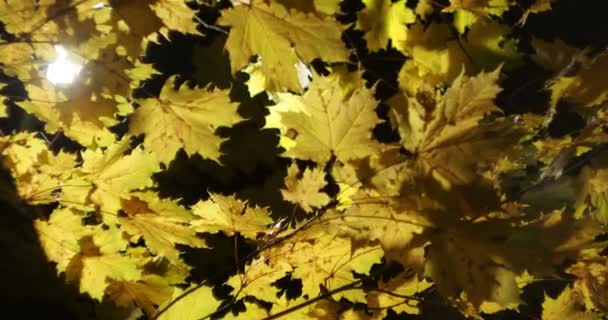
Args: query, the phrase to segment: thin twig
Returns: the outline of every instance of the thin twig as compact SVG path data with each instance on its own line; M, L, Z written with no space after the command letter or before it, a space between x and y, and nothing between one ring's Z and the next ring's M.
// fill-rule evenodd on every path
M350 290L355 288L362 283L362 280L359 280L340 287L322 294L305 302L289 308L275 314L262 319L263 320L270 320L277 319L298 310L315 303L322 300L326 299L337 293L344 291Z

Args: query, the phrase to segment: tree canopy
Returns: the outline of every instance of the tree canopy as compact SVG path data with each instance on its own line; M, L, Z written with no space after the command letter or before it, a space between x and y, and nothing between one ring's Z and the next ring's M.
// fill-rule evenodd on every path
M561 23L575 1L455 0L228 0L5 0L0 3L0 159L10 178L2 178L3 201L32 224L36 240L58 276L88 299L87 304L111 308L98 319L407 319L457 318L488 319L601 319L608 315L608 126L608 52L603 41L545 26Z

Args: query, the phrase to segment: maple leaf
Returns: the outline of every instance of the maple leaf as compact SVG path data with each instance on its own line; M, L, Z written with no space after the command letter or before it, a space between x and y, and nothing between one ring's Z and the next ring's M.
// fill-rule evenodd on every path
M447 91L439 102L432 101L424 105L414 99L407 99L405 106L400 106L395 110L403 145L409 151L418 155L417 164L423 171L431 175L447 189L453 184L470 184L476 177L477 169L499 158L507 145L516 141L517 134L510 127L510 122L503 118L499 118L489 125L480 123L486 114L500 112L492 101L501 88L496 84L500 68L490 73L480 73L477 77L470 78L461 74ZM477 157L473 160L469 155L476 152Z
M158 309L162 309L169 306L171 306L158 316L158 320L172 320L197 319L206 318L210 315L215 312L220 305L220 301L214 298L212 288L207 286L200 286L187 288L188 294L177 300L185 291L176 288L173 293L172 300Z
M111 280L106 292L107 296L119 307L128 308L134 303L141 308L150 316L155 312L157 306L161 305L171 298L174 289L170 286L166 280L159 276L155 275L143 275L141 280L135 281L119 281Z
M186 283L186 279L189 275L191 267L184 262L178 259L170 260L165 257L152 254L148 248L144 246L136 247L131 246L126 250L125 255L135 262L138 267L143 270L143 276L154 275L159 276L171 286L180 285ZM124 234L126 240L128 240L128 235Z
M499 16L503 13L508 10L510 5L513 5L513 1L509 0L450 0L450 6L443 10L447 12L452 12L456 10L466 10L480 15L487 14L491 14Z
M124 48L116 32L121 28L115 25L106 24L99 10L104 11L107 16L111 16L111 11L104 6L98 7L99 1L65 1L58 4L54 1L28 2L9 1L0 5L0 16L7 15L8 31L15 35L16 41L4 43L11 54L8 68L9 72L28 82L26 88L30 100L17 103L25 110L45 122L47 131L53 133L60 129L69 137L86 146L95 145L108 145L115 139L106 128L117 123L114 116L125 111L117 107L116 102L129 96L133 83L124 73L125 69L131 69L136 64L141 48L133 56L125 57ZM78 77L79 85L53 84L45 80L38 80L50 76L53 65L59 61L67 61L82 68ZM65 46L65 57L55 52L54 48L63 47L62 42ZM124 41L124 44L140 43L142 41ZM58 67L58 72L66 72Z
M600 227L588 218L577 220L561 211L554 211L537 221L522 225L506 219L489 219L475 223L455 220L444 214L438 214L432 220L439 230L451 230L446 232L437 232L429 235L431 244L427 249L424 274L434 281L439 291L446 296L459 297L472 304L472 310L467 311L474 316L477 309L487 313L493 313L505 308L512 308L521 302L519 295L520 290L516 283L517 276L523 274L525 269L532 275L542 277L553 274L554 268L568 258L576 258L582 250L592 247L595 237L602 232Z
M575 135L568 135L557 138L548 138L543 140L532 142L536 150L536 158L546 164L541 170L541 179L551 178L556 179L561 177L563 173L567 163L575 157L583 155L591 150L595 147L608 142L608 137L602 127L602 123L591 123L583 128Z
M245 67L249 62L252 56L257 55L261 60L263 72L269 82L266 86L270 91L283 91L283 87L296 92L301 91L296 69L296 65L300 59L305 63L309 63L316 58L320 58L328 62L348 61L348 52L340 40L342 27L332 19L319 17L294 10L289 10L279 3L272 2L268 5L264 3L256 2L249 6L239 6L223 11L217 24L231 26L230 33L226 43L226 48L229 52L232 71L234 73ZM264 37L258 36L264 33Z
M55 202L57 200L55 194L61 187L63 182L74 170L76 163L76 156L61 151L55 155L48 149L45 141L35 137L35 134L23 132L15 135L4 137L0 137L0 150L4 166L10 169L16 185L18 194L27 202L33 204L39 204Z
M309 302L304 308L296 308L300 305L304 304L309 300L302 297L291 300L283 296L278 302L270 311L270 315L275 315L286 310L291 310L290 315L292 315L298 319L309 320L315 320L319 319L326 320L364 320L356 317L350 318L351 314L347 311L341 314L339 309L340 305L334 301L329 299L325 299L311 304Z
M396 312L405 312L408 314L419 314L420 312L418 305L418 301L414 299L408 299L408 297L413 297L432 286L432 283L423 280L419 280L416 275L405 273L401 273L400 275L386 282L381 282L378 291L372 290L367 297L367 302L369 306L378 310L376 313L379 318L384 318L389 307Z
M7 1L3 1L0 5L0 18L5 26L7 32L14 34L28 33L34 30L44 26L47 18L47 10L50 10L55 4L56 0L44 0L36 2L32 2L15 0L9 0ZM48 30L40 30L44 32Z
M145 134L144 146L156 154L161 162L166 163L170 162L180 148L184 148L188 155L199 154L204 157L218 161L220 154L219 148L224 139L214 134L217 128L223 126L231 126L242 119L237 112L238 104L230 101L227 91L223 90L190 89L183 85L177 91L173 89L175 85L175 77L171 77L165 83L158 99L152 98L141 100L141 106L131 115L130 120L129 132L134 135Z
M315 8L318 12L321 12L328 15L333 15L341 12L340 5L341 1L339 0L313 0Z
M68 206L88 205L88 200L99 206L105 222L116 221L116 214L121 207L121 198L127 195L130 191L151 186L153 183L151 177L153 173L159 170L159 164L154 155L146 152L141 148L130 149L130 142L128 136L104 151L98 150L87 150L82 155L83 163L78 173L74 174L63 188L62 201Z
M0 105L0 118L8 117L8 113L5 105L1 104ZM1 103L5 102L3 101L4 100L0 101L0 103ZM0 88L1 90L1 86Z
M592 312L586 310L581 293L574 289L568 286L560 294L555 300L545 295L545 300L542 305L543 311L542 316L542 320L572 319L589 320L598 320L602 318L599 314Z
M222 318L228 320L253 319L263 319L268 316L268 312L257 304L252 302L245 301L244 303L246 310L235 315L233 313L229 313Z
M38 220L34 220L34 226L38 234L40 243L45 253L49 260L57 263L56 267L58 274L65 271L72 258L80 252L79 240L84 236L93 234L93 228L82 225L82 216L71 209L65 208L53 210L48 221Z
M335 213L333 212L325 214L319 222L330 227L335 227L339 229L341 234L349 235L351 238L372 243L376 240L380 243L385 251L399 251L404 249L412 239L414 235L423 232L425 225L430 226L431 224L420 213L413 210L403 211L397 211L382 201L372 202L368 199L374 199L374 196L366 197L359 199L355 197L352 205L343 213Z
M108 280L111 279L121 281L135 281L141 279L141 273L134 261L127 256L122 255L120 252L126 248L127 243L122 236L122 231L115 228L111 228L103 232L97 232L92 235L82 237L79 241L81 252L72 259L66 270L66 279L70 280L79 279L80 292L87 293L93 298L101 301L105 291L109 284Z
M520 33L500 18L515 2L511 0L451 0L448 7L426 0L407 6L404 0L364 0L360 12L339 1L255 0L232 1L233 8L224 9L218 1L204 4L220 14L219 25L231 27L228 39L219 36L212 46L225 42L230 61L194 50L196 68L204 71L209 63L248 73L247 86L252 99L237 90L209 90L229 83L196 71L195 78L211 85L205 89L176 88L176 77L168 78L158 98L136 99L139 109L130 104L132 95L146 89L139 84L158 71L140 60L150 42L167 43L169 30L199 35L195 6L183 0L48 0L32 1L0 0L0 21L5 32L0 41L1 70L12 84L0 87L2 97L44 122L45 131L59 134L48 143L29 133L10 133L0 137L1 161L13 177L18 195L28 204L54 204L35 208L48 218L33 221L42 249L67 280L98 301L107 298L122 308L143 308L149 317L164 319L202 319L232 309L225 318L258 319L286 315L300 319L381 319L391 312L419 313L420 293L433 283L438 292L464 314L475 317L518 306L523 281L553 278L565 270L576 278L557 299L545 298L543 318L597 319L605 309L606 273L605 244L599 236L606 232L606 168L602 145L608 142L604 129L608 115L601 107L608 95L599 76L605 68L607 53L532 40L537 55L529 57L555 75L545 85L551 92L551 111L547 117L528 114L506 118L492 101L501 90L497 83L501 67L516 80L519 74L508 72L524 55L516 50ZM266 119L266 128L278 129L285 157L312 162L301 172L292 164L285 177L277 169L261 184L230 197L212 193L189 210L148 190L155 185L151 176L171 162L180 148L218 162L223 137L215 136L218 126L231 126L241 119L236 110L239 102L257 130L266 110L254 100L267 96L275 103ZM204 247L196 232L243 236L258 248L225 283L233 287L233 301L222 302L213 297L212 287L192 287L189 293L182 290L192 268L179 259L179 244ZM388 117L402 140L380 144L372 138L372 129L385 141L378 115L384 116L384 106L376 112L375 86L368 90L364 80L394 81L358 56L369 50L384 61L388 44L407 56L396 82L401 92L389 101ZM547 138L545 132L553 118L555 106L561 99L575 103L586 124L575 133ZM349 62L349 52L342 41L341 7L346 15L358 14L354 27L363 31L367 45L348 41L360 66L357 73ZM257 203L271 206L279 217L288 215L286 199L317 215L301 221L273 220L269 211L237 199L255 194ZM73 86L44 79L60 58L82 66ZM244 137L240 126L229 134L236 138L226 151L231 156L268 149L257 144L262 134ZM395 261L407 268L387 281L372 282L371 266L384 261ZM550 0L534 0L521 10L521 25L530 14L551 10ZM226 158L226 162L252 174L260 164L257 157ZM513 195L536 179L533 168L539 168L541 181L556 179L534 197L535 190ZM296 299L275 284L282 279L302 284L302 294ZM340 188L336 208L327 206L326 179ZM145 135L144 143L138 147L115 126L124 120L130 134ZM556 197L565 198L566 210L544 212L544 205ZM564 177L565 165L591 159L576 176ZM211 175L226 183L241 175L228 167ZM69 153L60 134L77 143L82 151ZM14 97L16 87L12 81L21 81L28 97ZM181 160L173 163L170 169L187 170ZM162 192L172 187L160 180ZM278 166L262 157L271 170ZM317 71L327 76L312 75L312 63ZM0 117L7 116L5 107L0 105ZM246 309L235 313L237 302ZM0 183L2 189L12 188L9 183Z
M238 233L247 238L255 240L257 235L266 231L266 226L272 222L269 212L262 208L248 206L246 202L237 199L233 196L223 196L214 194L210 194L210 199L206 201L200 201L192 207L193 213L201 218L190 221L190 223L197 232L211 233L224 232L228 237Z
M20 133L13 136L0 137L0 149L2 153L4 165L12 170L14 176L18 176L26 174L30 169L38 163L42 153L48 150L44 141L35 137L35 135L30 133Z
M535 14L544 12L552 10L551 2L554 0L535 0L524 13L520 19L519 23L523 25L525 24L530 14Z
M482 303L486 301L496 302L501 308L513 308L520 304L520 291L515 280L517 274L501 263L493 254L488 257L490 250L477 240L465 238L456 238L444 235L432 239L433 244L429 249L424 274L433 280L442 294L452 297L459 297L462 289L466 294L466 300L471 301L475 307L482 307Z
M576 60L577 55L580 54L580 50L569 46L561 40L557 39L551 42L536 38L532 38L531 44L534 48L535 54L532 58L534 62L540 65L544 68L551 71L558 72L569 67L569 64Z
M454 40L450 28L443 24L431 24L428 28L424 28L419 24L415 24L408 30L408 36L403 44L399 44L412 59L405 62L399 74L400 87L411 95L415 95L422 84L433 86L443 86L457 78L464 67L467 74L476 72L480 69L488 70L497 68L501 63L509 67L517 66L522 56L517 51L517 41L505 37L509 29L495 22L485 20L474 23L465 37Z
M608 271L608 262L606 258L601 256L599 250L593 249L586 253L584 258L568 268L566 271L576 277L572 291L578 295L577 299L579 304L584 303L587 310L598 310L604 312L608 309L606 289L608 286L606 275Z
M0 41L0 56L2 57L3 71L8 75L20 78L25 78L29 77L30 69L29 63L34 52L34 48L26 43L11 43L3 41Z
M285 185L287 189L281 189L281 194L285 200L299 205L305 212L309 213L313 211L313 207L320 208L328 204L330 200L331 200L327 194L319 191L327 185L325 178L325 173L322 168L316 167L312 169L305 168L301 178L297 177L299 171L297 164L292 164L288 169L287 175L285 178Z
M324 163L333 155L339 160L344 162L353 159L362 158L376 151L377 145L371 138L373 128L380 122L374 110L377 104L372 91L362 86L357 88L352 91L339 85L340 77L334 76L330 78L318 76L313 79L308 90L303 96L299 96L287 93L281 93L277 95L277 104L271 108L270 113L266 118L266 128L278 128L281 133L280 145L286 149L283 155L288 157Z
M358 247L351 245L351 240L326 234L320 235L308 228L305 233L300 233L293 239L269 250L267 256L283 260L295 267L291 277L302 279L302 293L311 297L315 297L321 293L322 287L330 291L355 281L352 271L362 274L368 274L371 267L374 263L380 263L384 252L380 247L371 245ZM354 302L365 302L365 294L359 290L350 290L334 294L338 297L343 297Z
M366 31L365 37L369 50L375 51L387 48L390 39L394 47L398 43L404 42L407 36L406 25L416 21L416 17L413 11L405 6L405 1L401 1L393 2L389 0L364 0L365 8L358 13L357 26L358 29Z
M193 247L204 247L204 241L196 236L196 233L187 225L195 217L193 215L173 201L165 200L160 200L157 194L149 192L147 193L131 193L129 199L121 199L121 204L126 216L119 216L119 220L122 227L126 232L132 235L132 242L136 242L142 236L146 242L146 245L152 253L166 257L173 261L179 258L179 251L174 247L178 243L184 244Z
M293 267L286 261L282 259L275 259L269 254L262 253L262 256L251 261L250 265L246 265L243 273L232 276L226 283L234 288L233 294L239 293L245 296L252 296L267 302L277 302L278 289L270 284L284 277L289 272L293 271Z
M170 29L184 33L199 34L201 33L197 31L197 23L193 21L196 13L187 6L184 0L157 0L149 5L150 7L163 22L165 26Z
M558 75L557 79L553 81L549 88L551 91L551 105L556 106L558 102L562 98L583 106L595 106L600 105L608 99L608 91L602 81L602 76L608 69L608 53L600 53L595 56L589 58L583 54L579 56L574 56L578 59L571 62L576 63L579 59L580 66L574 75Z
M608 168L599 168L595 170L590 170L586 167L583 172L584 180L586 185L582 197L584 198L588 198L591 204L596 209L591 213L597 221L604 224L608 222L608 189L604 183L608 177Z

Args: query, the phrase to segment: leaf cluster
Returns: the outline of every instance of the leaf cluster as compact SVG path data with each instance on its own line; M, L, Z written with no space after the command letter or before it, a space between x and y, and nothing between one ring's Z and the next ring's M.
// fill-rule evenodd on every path
M599 319L608 314L608 259L603 235L608 231L607 85L608 52L571 46L560 40L521 37L528 21L552 11L552 0L535 0L524 7L512 0L392 1L388 0L336 1L247 0L219 1L147 0L48 0L32 1L6 0L0 3L0 21L4 25L0 42L1 98L0 117L25 124L9 126L0 138L0 158L13 177L20 201L43 212L33 221L40 245L58 273L90 298L150 319L386 319L423 317L432 303L448 305L463 316L480 319L525 311L525 294L535 285L556 281L564 288L557 297L544 296L541 319ZM82 67L74 83L57 83L48 77L53 60L67 59ZM512 108L510 99L529 86L549 97L539 105ZM192 53L155 60L155 53L177 47L179 41L189 43ZM541 70L542 77L513 88L510 82L523 70ZM555 133L565 112L576 116L581 125ZM392 71L376 67L372 60L397 60ZM222 270L203 272L192 256ZM180 72L167 68L168 61L188 66Z

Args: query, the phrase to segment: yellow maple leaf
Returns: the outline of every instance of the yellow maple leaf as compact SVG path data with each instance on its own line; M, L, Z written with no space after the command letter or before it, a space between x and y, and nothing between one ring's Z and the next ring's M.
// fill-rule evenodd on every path
M278 289L270 284L284 277L287 273L292 271L293 267L287 262L282 259L271 259L274 257L262 252L262 256L253 260L249 265L246 265L243 273L232 276L226 283L234 288L233 294L239 293L245 296L252 296L267 302L275 303L277 300Z
M65 208L53 210L48 221L38 220L34 220L34 226L38 234L40 244L49 260L57 263L56 267L58 274L65 271L72 258L80 252L79 240L84 236L91 235L94 231L92 227L83 226L82 221L82 216L71 209Z
M235 315L231 312L222 318L228 320L255 319L262 319L266 318L269 314L264 308L253 302L245 301L244 303L246 310L239 313Z
M366 204L365 198L359 203L355 202L344 214L335 213L327 214L319 222L329 224L337 224L341 232L361 241L372 242L378 240L385 251L404 250L415 235L420 233L425 229L421 226L431 225L421 214L413 210L407 211L397 212L385 203L381 201L374 203L368 200Z
M545 299L542 305L543 312L542 313L542 320L574 319L583 320L597 320L602 319L601 315L592 311L586 310L582 294L578 291L568 286L560 294L555 300L545 295Z
M572 63L581 52L579 49L571 47L559 39L551 42L536 38L532 38L531 44L535 52L535 54L531 57L533 61L548 70L555 72L565 69L571 63Z
M135 304L143 309L147 315L152 316L155 311L157 306L161 305L171 298L174 289L168 283L165 279L157 275L143 275L141 280L135 281L120 281L110 280L106 293L111 300L119 307L127 308Z
M193 247L204 247L204 241L196 236L196 232L187 225L195 217L174 201L166 200L161 200L158 195L152 192L146 193L131 193L128 199L121 199L122 208L127 216L119 216L119 220L122 228L128 233L133 236L132 241L134 242L141 237L146 241L146 245L152 253L162 256L167 257L170 261L174 261L179 258L179 252L175 246L178 243L187 245Z
M111 33L115 35L116 39L116 52L125 57L131 62L137 63L140 56L145 54L145 49L149 41L156 42L157 40L155 32L159 32L167 37L167 25L161 20L160 15L166 15L169 19L171 16L170 12L166 8L166 0L161 4L157 0L149 1L110 1L106 0L100 1L95 0L91 1L87 1L75 7L81 19L92 19L95 23L95 30L100 33L104 34ZM153 4L157 4L158 9L158 13L153 8ZM184 25L188 24L190 20L184 20ZM181 6L177 2L176 7Z
M523 25L525 24L530 14L535 14L544 12L552 10L551 2L554 0L535 0L523 14L519 21L520 24Z
M438 230L446 230L429 234L430 245L426 247L426 257L424 274L434 281L438 289L443 295L458 298L469 304L467 313L473 315L478 311L491 313L508 308L515 308L520 302L520 289L516 282L518 275L524 275L525 270L532 276L541 278L555 273L555 268L566 259L574 259L585 249L592 247L595 237L603 231L591 218L576 220L571 216L558 210L545 215L542 219L525 224L516 223L507 219L482 219L475 223L458 220L441 212L432 219Z
M443 295L451 297L461 297L461 290L465 292L464 300L472 302L474 306L478 308L486 301L497 303L502 308L514 308L522 302L520 298L520 290L516 282L516 273L503 264L500 255L496 253L489 254L488 246L478 242L480 239L470 239L463 237L455 238L444 234L431 240L433 244L427 249L427 255L425 264L424 275L428 277L434 281L438 289Z
M338 76L326 77L316 76L311 83L307 92L302 96L285 93L277 94L277 104L271 108L270 113L266 119L266 128L278 128L281 133L280 145L286 149L284 155L293 158L324 163L333 155L339 160L344 162L353 159L362 158L376 151L378 147L377 143L371 139L373 128L380 122L374 110L377 104L372 91L361 85L352 91L340 85L340 80Z
M232 71L234 73L245 67L249 62L252 56L257 55L261 60L262 70L268 82L266 86L270 91L281 91L285 88L298 92L302 90L298 79L296 67L300 59L305 63L309 63L316 58L320 58L328 62L348 61L348 52L340 39L342 28L336 21L328 17L322 18L310 13L299 12L293 9L289 10L279 3L272 2L268 5L262 2L255 2L248 6L239 6L223 11L217 24L230 26L231 30L226 43L226 48L229 52Z
M309 213L313 211L313 208L320 208L328 204L331 199L330 199L328 195L319 191L326 186L325 173L322 168L316 167L312 169L306 168L303 173L301 178L297 178L299 171L298 166L294 162L288 169L287 175L285 178L285 185L287 189L281 189L281 194L285 200L299 205L305 212Z
M500 16L509 9L510 6L514 4L514 2L510 0L451 0L450 5L441 11L454 13L454 25L460 34L464 34L467 28L473 25L481 19L485 18L489 15Z
M122 231L116 228L111 228L102 232L99 226L93 235L85 236L79 239L80 248L81 252L73 258L66 270L66 279L70 280L79 279L80 292L87 293L93 298L101 301L104 295L106 289L109 285L109 280L128 281L135 281L141 279L141 273L134 260L120 253L128 244L122 236Z
M8 75L20 78L28 78L31 66L29 64L34 53L34 48L30 45L26 43L12 43L0 41L0 56L2 57L3 71Z
M2 156L3 164L10 170L15 182L18 193L25 201L31 204L39 204L55 202L57 198L56 192L60 190L65 180L74 172L76 164L76 156L62 151L55 154L47 148L46 141L38 138L32 133L21 132L17 134L5 137L0 137L0 153Z
M22 132L14 135L0 137L0 148L3 158L3 164L12 171L13 176L20 176L26 174L30 169L38 164L43 153L48 152L46 144L43 140L35 137L35 134L31 133Z
M504 64L508 67L516 66L522 57L517 51L517 41L505 37L509 29L502 25L491 20L480 20L473 24L465 37L454 40L451 30L447 25L433 23L425 29L419 24L413 25L409 30L405 43L399 44L412 59L405 62L399 74L399 86L410 95L415 95L423 84L442 87L456 79L464 67L466 74L472 74L482 70L496 69L500 64Z
M372 290L368 293L367 300L368 306L378 311L374 312L381 318L385 317L389 308L398 313L403 312L410 314L419 314L419 300L413 297L432 286L432 283L418 279L417 275L405 272L386 282L380 282L378 291Z
M349 285L355 281L353 273L362 274L369 274L372 266L381 263L384 255L383 249L379 245L359 246L351 244L351 252L347 255L342 256L339 260L335 260L331 275L326 280L324 286L330 290ZM354 302L366 302L366 293L361 290L348 290L336 293L331 296L338 300L344 298Z
M186 290L187 294L177 301L176 299L182 295L185 291L177 288L173 291L172 301L168 302L160 307L159 310L163 310L165 311L156 318L160 320L194 320L206 318L216 311L216 310L220 305L220 301L213 297L212 287L204 286L193 287Z
M357 27L358 29L366 31L365 38L370 51L376 51L386 48L390 40L392 40L392 45L395 46L404 42L407 36L406 24L412 23L416 21L416 17L413 11L405 6L406 1L402 1L393 2L389 0L364 0L365 9L358 12Z
M477 177L477 169L486 165L499 158L509 144L516 142L517 132L510 128L512 123L501 117L488 126L480 123L484 116L493 112L499 114L500 110L494 105L493 99L501 90L497 83L500 68L490 73L482 73L472 78L462 75L457 78L440 101L430 100L423 104L416 99L407 99L406 105L395 106L403 145L408 150L418 155L417 163L424 172L431 175L447 189L453 184L461 185L470 183ZM473 153L478 156L474 159L468 156Z
M600 255L600 250L596 249L592 249L585 253L585 257L567 269L568 273L573 275L577 278L574 283L573 289L579 296L577 300L579 305L584 304L587 310L605 310L606 308L608 281L606 275L608 271L608 262L606 257Z
M204 157L218 161L220 154L219 148L224 139L214 134L217 128L223 126L231 126L242 119L237 112L238 103L231 102L226 90L189 89L186 85L181 86L178 90L174 90L175 84L175 77L171 77L166 82L163 87L159 98L152 98L141 100L141 106L131 115L130 120L129 132L134 135L145 134L144 145L147 149L155 153L161 162L166 163L170 162L180 148L184 148L188 155L199 154Z
M442 11L451 12L458 10L466 10L474 13L478 15L486 15L490 14L500 16L509 9L509 6L514 5L514 1L510 0L450 0L450 5Z
M30 100L16 103L22 108L46 123L45 127L46 131L53 133L60 129L69 137L86 146L106 146L114 142L114 136L107 128L118 123L114 117L122 112L117 105L119 100L126 101L124 97L129 95L131 84L123 74L125 69L131 68L129 62L117 55L108 45L114 41L112 35L108 35L106 40L94 38L89 40L96 45L100 42L104 44L94 49L87 48L88 42L77 48L67 48L69 57L79 57L76 63L82 67L76 79L77 83L69 85L61 84L54 84L45 79L30 82L25 86ZM40 72L36 69L31 76L35 79L44 78L44 74L35 75ZM47 61L52 62L56 57L50 56ZM90 49L90 57L87 56Z
M193 213L199 217L199 219L191 220L191 224L197 232L213 233L222 232L228 236L238 233L247 238L251 239L255 239L258 234L267 231L266 226L273 222L269 212L264 208L248 206L246 202L237 199L233 196L224 196L211 194L209 200L199 202L193 206Z
M35 2L7 1L0 4L0 17L18 40L6 43L0 51L9 50L7 71L25 82L29 101L20 101L18 105L44 122L46 131L53 133L60 129L69 137L85 146L108 146L115 139L107 128L117 123L115 115L124 115L130 110L123 107L132 87L136 86L136 82L151 75L151 68L139 68L136 73L139 79L130 79L125 70L132 70L142 65L138 59L142 52L147 34L158 30L152 28L148 33L135 35L125 31L130 27L121 17L137 17L129 20L144 19L144 15L121 15L116 12L127 2L144 7L149 5L141 1L120 1L115 8L105 1L65 1L61 2L44 0ZM77 75L64 79L67 62Z
M5 103L5 99L3 97L0 101L0 118L4 117L8 117L8 114ZM0 83L0 92L2 92L7 85L4 83ZM3 49L0 49L0 54L2 54L1 50ZM0 47L2 43L0 41Z
M333 15L341 12L340 6L341 0L313 0L315 8L318 12L321 12L328 15Z
M3 23L7 32L14 34L28 33L41 27L50 27L46 22L48 11L53 9L51 7L55 5L56 0L45 0L34 2L15 0L9 0L0 3L0 19ZM42 30L47 32L50 30Z
M126 137L104 150L87 150L82 153L83 164L79 171L70 178L62 188L62 201L67 206L84 208L92 203L97 205L106 223L117 222L117 214L121 207L121 197L127 197L130 191L151 186L153 182L151 177L153 173L159 171L159 164L155 156L145 151L141 148L130 149L129 137Z
M598 168L594 170L584 167L582 175L585 182L585 186L582 197L584 199L588 198L588 200L595 210L590 213L599 223L606 224L608 221L608 186L606 186L605 182L608 177L608 168ZM588 206L581 206L584 211Z
M340 304L330 299L324 299L311 304L306 302L310 300L302 297L294 299L287 299L284 295L273 307L270 311L270 315L275 315L278 313L290 310L289 314L295 318L305 320L364 320L361 318L351 317L347 317L351 315L348 311L342 313L339 312ZM298 306L305 304L305 306L298 308Z
M194 22L195 12L186 5L185 0L157 0L149 5L151 8L162 21L167 28L184 33L196 34L200 34L196 28L198 23Z
M186 279L189 275L191 267L181 260L175 259L171 261L167 258L152 254L148 248L143 246L137 247L129 246L125 253L129 258L135 262L138 268L142 269L144 275L155 275L160 277L170 285L178 285L186 283ZM124 235L128 240L128 235Z
M565 99L580 105L588 107L602 105L608 98L608 91L603 81L603 75L608 71L608 54L603 52L591 57L584 56L584 52L580 52L573 57L572 63L581 63L580 67L576 71L574 75L564 75L558 74L557 79L552 82L549 88L551 91L551 104L554 108L560 99ZM572 70L564 70L563 72L568 71Z
M305 233L301 233L291 240L268 250L268 256L283 260L294 266L293 277L302 280L303 287L302 292L309 297L315 297L320 294L322 286L330 291L357 281L353 275L353 271L362 274L368 274L372 265L381 261L384 251L378 246L364 246L360 247L352 246L350 239L333 236L329 234L320 234L308 228ZM343 297L354 302L365 302L365 292L356 289L336 293L334 297Z

